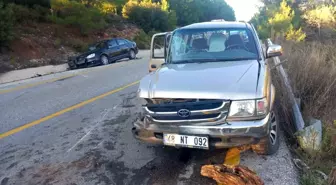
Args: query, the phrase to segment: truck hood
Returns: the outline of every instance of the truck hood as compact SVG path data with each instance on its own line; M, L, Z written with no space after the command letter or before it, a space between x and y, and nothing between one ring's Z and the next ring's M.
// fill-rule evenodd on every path
M248 61L216 62L199 63L179 64L169 64L165 65L156 71L146 76L141 80L139 88L139 96L143 98L182 98L205 99L225 99L229 100L248 99L252 99L257 98L256 93L258 78L259 63L255 60L246 60Z

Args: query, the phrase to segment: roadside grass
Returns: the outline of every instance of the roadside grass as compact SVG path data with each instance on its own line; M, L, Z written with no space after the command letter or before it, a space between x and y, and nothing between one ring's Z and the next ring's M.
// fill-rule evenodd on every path
M316 174L315 174L311 172L307 172L309 173L304 173L300 178L300 184L303 185L327 185L327 182L322 180L318 178L316 178Z
M323 185L328 183L324 180L322 180L321 175L312 171L316 170L320 170L328 176L332 168L336 166L336 79L336 51L335 53L336 43L328 43L314 42L292 43L287 41L282 43L284 51L284 55L281 60L289 60L283 64L286 71L289 77L295 96L301 99L301 108L304 119L315 118L321 120L323 125L323 133L322 146L320 151L314 151L308 152L301 149L295 141L293 128L290 124L293 120L286 120L287 125L283 126L288 136L293 136L289 139L292 144L292 150L296 156L306 163L311 169L303 172L300 181L302 185ZM283 91L284 87L279 78L275 75L273 82L277 88L282 100L280 103L286 117L291 118L291 105L287 98L286 91Z

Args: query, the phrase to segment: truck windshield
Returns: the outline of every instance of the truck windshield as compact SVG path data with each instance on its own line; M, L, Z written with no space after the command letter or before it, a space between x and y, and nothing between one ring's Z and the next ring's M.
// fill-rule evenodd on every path
M216 29L210 28L212 29L184 29L178 30L173 34L171 43L171 47L169 51L169 63L181 63L204 62L226 61L249 60L258 60L258 51L256 47L254 38L251 32L247 29L233 28L228 28Z

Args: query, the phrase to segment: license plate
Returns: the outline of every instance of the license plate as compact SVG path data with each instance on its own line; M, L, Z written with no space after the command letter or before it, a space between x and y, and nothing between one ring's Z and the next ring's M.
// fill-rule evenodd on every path
M202 136L192 136L188 135L170 134L164 134L164 145L179 147L195 148L204 149L209 149L209 146L208 137Z

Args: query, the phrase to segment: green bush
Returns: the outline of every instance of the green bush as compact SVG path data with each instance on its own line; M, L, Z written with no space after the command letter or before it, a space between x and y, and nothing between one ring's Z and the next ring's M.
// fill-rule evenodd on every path
M88 44L83 41L79 39L71 39L66 42L66 44L70 47L74 48L75 50L79 52L83 52L87 50L88 48Z
M133 42L136 42L138 48L141 49L150 49L150 47L151 37L144 32L142 29L135 37L133 40L135 41Z
M13 10L15 18L18 23L27 23L39 20L40 16L39 12L34 9L21 5L13 4Z
M169 12L168 17L168 22L169 30L174 30L177 26L177 17L176 12L172 10L172 11Z
M53 14L49 16L49 19L54 22L58 24L61 24L73 26L79 28L82 34L86 35L94 30L98 30L104 28L107 24L105 20L105 16L97 9L93 7L88 8L83 4L79 3L75 1L69 1L65 0L61 1L53 0L51 6L52 6Z
M33 5L33 10L37 12L39 16L38 15L38 19L40 22L44 22L48 20L47 19L48 15L50 15L50 11L49 9L42 6L35 4L37 5Z
M13 3L26 6L33 7L34 5L38 5L42 7L49 8L50 8L50 0L1 0L6 3L5 4L9 3Z
M108 24L118 24L123 22L124 20L121 16L115 15L106 15L105 20Z
M0 18L1 16L0 23L0 47L6 44L12 39L14 35L13 32L13 27L15 22L13 8L12 4L9 4L5 6L3 2L0 2Z

